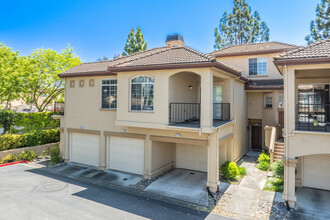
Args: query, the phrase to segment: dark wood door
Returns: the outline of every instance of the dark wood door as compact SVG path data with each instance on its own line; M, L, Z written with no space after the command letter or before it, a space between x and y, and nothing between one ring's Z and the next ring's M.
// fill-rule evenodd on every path
M278 138L282 139L283 138L283 134L282 130L284 127L284 111L278 111L279 124L278 125L278 132L277 130L278 134Z
M262 127L260 126L251 126L251 148L253 149L257 149L261 150L262 148Z

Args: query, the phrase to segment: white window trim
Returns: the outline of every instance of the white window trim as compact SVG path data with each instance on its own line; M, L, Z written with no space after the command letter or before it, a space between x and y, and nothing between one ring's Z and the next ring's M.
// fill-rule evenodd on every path
M116 93L117 91L117 99L118 97L118 80L116 84L103 84L103 81L106 80L117 80L117 78L110 78L108 79L101 79L101 85L100 89L101 89L100 95L101 93L100 100L100 109L107 109L105 110L109 109L116 110L118 106L118 99L117 101L116 108L111 107L111 103L109 107L110 108L106 108L102 107L102 87L105 86L116 86L117 88Z
M137 112L153 113L154 111L155 106L153 104L153 110L143 110L142 107L142 103L141 106L141 110L132 110L131 108L132 102L131 104L132 99L131 95L132 89L132 84L140 84L142 85L141 89L142 87L143 89L143 85L148 84L153 84L153 99L155 98L154 95L155 88L154 83L155 82L139 82L133 83L132 80L141 76L146 76L152 78L154 81L154 77L153 77L146 75L138 75L140 76L136 76L130 79L130 85L129 89L130 93L129 98L129 112L134 112L139 113ZM141 92L141 101L143 96L142 91Z
M267 73L269 72L268 69L268 65L269 67L268 62L268 58L266 57L250 57L252 58L248 58L248 76L251 77L261 77L270 75ZM262 75L258 73L258 59L266 59L266 74ZM250 60L249 62L250 59L257 59L257 75L250 75L250 71L249 64Z
M273 106L273 97L271 96L265 96L264 99L264 108L269 108L267 109L273 108L274 104ZM266 100L267 98L271 98L272 102L271 105L272 103L272 107L267 107L266 104Z

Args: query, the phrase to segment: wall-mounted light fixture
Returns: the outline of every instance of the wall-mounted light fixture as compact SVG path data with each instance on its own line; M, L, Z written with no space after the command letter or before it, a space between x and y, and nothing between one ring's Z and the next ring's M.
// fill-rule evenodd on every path
M176 137L181 137L181 134L180 133L176 133Z
M82 124L80 128L83 129L84 127Z
M189 89L192 89L194 87L191 85L189 85Z
M125 132L125 129L121 129L121 132Z

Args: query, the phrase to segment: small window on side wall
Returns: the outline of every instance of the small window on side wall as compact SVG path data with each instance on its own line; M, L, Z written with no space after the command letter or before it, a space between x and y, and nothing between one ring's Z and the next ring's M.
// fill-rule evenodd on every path
M250 58L249 61L249 74L250 76L263 75L267 75L267 58Z
M154 95L154 80L152 77L146 76L140 76L133 78L131 81L131 105L130 107L131 111L153 111L154 107L153 105Z
M116 109L117 107L117 79L110 79L106 80L102 80L101 99L101 108L104 109Z
M264 107L267 108L272 108L273 106L272 101L272 97L265 97L264 102Z

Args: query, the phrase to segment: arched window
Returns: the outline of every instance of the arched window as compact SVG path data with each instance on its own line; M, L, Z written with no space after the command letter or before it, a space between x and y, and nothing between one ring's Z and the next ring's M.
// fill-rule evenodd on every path
M152 77L146 76L139 76L132 79L131 80L131 110L136 111L153 111L154 88L154 80Z

